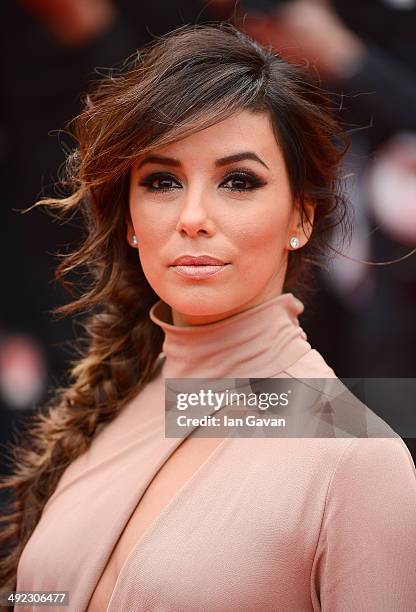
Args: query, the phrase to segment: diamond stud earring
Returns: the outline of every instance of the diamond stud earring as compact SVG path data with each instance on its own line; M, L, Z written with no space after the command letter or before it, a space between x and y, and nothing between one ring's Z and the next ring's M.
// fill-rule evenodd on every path
M132 236L132 242L134 246L137 246L138 244L138 240L136 235L134 233Z
M292 236L289 241L290 246L294 249L298 248L299 246L299 240L296 236Z

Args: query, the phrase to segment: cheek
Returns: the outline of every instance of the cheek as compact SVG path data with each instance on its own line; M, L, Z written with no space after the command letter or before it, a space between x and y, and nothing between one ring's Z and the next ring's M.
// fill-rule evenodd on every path
M152 220L146 221L145 219L141 219L137 226L137 233L139 241L143 248L150 249L156 257L159 252L158 250L166 243L168 234L167 229L162 222L161 224L160 217L158 222L153 222Z
M166 246L168 243L168 237L167 232L162 228L160 223L158 224L144 222L137 226L138 230L137 234L139 242L138 249L138 253L143 271L149 282L153 285L157 284L161 277L162 272L164 272L169 256L166 250Z
M139 250L145 255L152 255L156 260L172 232L172 225L169 221L166 214L164 214L160 207L155 204L137 201L137 196L130 199L130 215L140 245Z
M264 208L256 214L253 218L249 219L244 223L239 223L238 230L235 234L236 239L239 245L241 253L251 259L252 257L257 256L261 257L264 262L264 255L270 254L274 258L282 254L286 245L289 222L289 207L276 205Z
M132 200L130 207L131 218L139 242L138 249L138 256L142 270L147 280L157 294L162 297L169 298L165 293L169 276L168 264L172 255L172 237L175 233L175 218L169 219L166 212L158 203Z

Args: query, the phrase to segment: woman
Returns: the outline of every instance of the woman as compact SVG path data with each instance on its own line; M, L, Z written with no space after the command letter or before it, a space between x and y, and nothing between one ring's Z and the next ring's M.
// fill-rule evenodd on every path
M3 584L21 591L69 591L71 611L204 610L337 610L410 610L416 607L416 584L412 579L416 557L416 484L414 464L402 439L314 438L164 437L165 380L169 378L334 378L334 372L309 344L297 320L304 304L291 293L305 287L309 265L320 260L332 228L345 219L345 203L337 184L338 165L346 147L325 95L304 74L251 41L227 24L181 28L143 50L126 73L106 78L91 95L73 127L80 146L70 159L71 196L45 202L66 213L83 212L87 234L81 246L61 263L58 274L87 266L92 285L60 312L94 309L85 326L88 341L83 355L73 365L71 386L59 390L50 408L30 433L32 448L20 452L15 475L4 483L16 489L17 506L2 539L15 544L2 563Z

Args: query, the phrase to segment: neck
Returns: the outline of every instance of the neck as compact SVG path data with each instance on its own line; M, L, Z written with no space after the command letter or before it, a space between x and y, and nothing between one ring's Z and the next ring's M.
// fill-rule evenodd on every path
M150 308L149 318L164 331L165 337L162 349L165 359L162 369L162 377L167 378L224 378L273 377L289 367L311 348L307 341L305 333L299 325L298 316L303 310L303 304L290 293L284 293L221 320L204 324L183 326L173 324L172 308L160 299Z

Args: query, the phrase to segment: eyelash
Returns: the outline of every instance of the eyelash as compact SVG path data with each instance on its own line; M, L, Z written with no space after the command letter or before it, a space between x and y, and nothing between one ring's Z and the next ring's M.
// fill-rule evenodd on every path
M266 185L266 182L253 173L237 169L228 174L222 184L223 184L233 179L242 179L250 183L252 186L245 188L224 188L234 192L245 192L252 191ZM140 186L146 187L148 191L156 193L162 193L171 191L178 188L177 187L157 188L152 187L153 182L158 179L165 179L167 178L173 181L177 182L175 178L168 173L162 172L157 172L151 174L140 182Z

